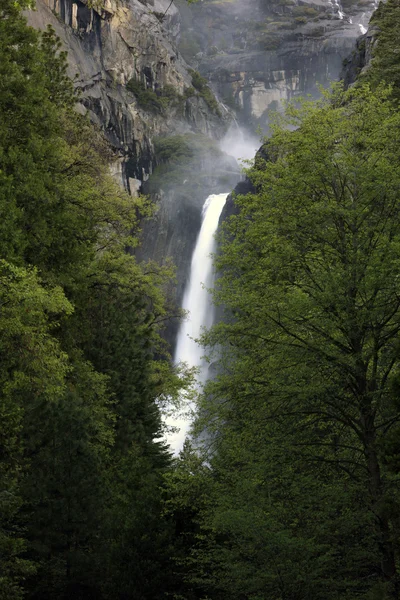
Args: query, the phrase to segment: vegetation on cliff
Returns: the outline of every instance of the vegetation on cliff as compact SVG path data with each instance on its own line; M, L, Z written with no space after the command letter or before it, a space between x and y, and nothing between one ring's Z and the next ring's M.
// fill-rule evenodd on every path
M219 116L221 116L221 113L219 109L218 103L213 93L210 88L207 84L207 80L203 77L195 70L190 70L189 72L192 78L192 84L194 88L205 101L211 110L212 110Z
M197 192L202 195L210 174L209 169L205 170L198 167L210 163L220 169L225 157L215 141L205 136L197 134L182 134L156 138L155 143L155 153L159 163L149 180L147 187L148 191L155 192L161 189L167 190L185 188L185 194L193 195ZM223 174L219 177L223 180Z
M376 39L373 51L373 60L366 76L376 85L383 80L395 86L393 92L398 101L400 98L400 75L399 42L400 4L399 0L388 0L385 4L381 3L371 19L371 23L377 26Z

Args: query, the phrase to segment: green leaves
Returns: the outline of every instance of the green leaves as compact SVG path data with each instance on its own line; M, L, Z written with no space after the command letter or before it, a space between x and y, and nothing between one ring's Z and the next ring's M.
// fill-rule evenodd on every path
M15 267L0 259L0 353L1 357L0 380L1 391L0 412L1 419L0 434L1 457L0 468L0 547L2 555L1 587L4 598L16 599L22 597L18 581L35 570L30 562L19 557L26 546L16 518L22 502L18 483L22 472L27 465L21 440L24 424L24 411L32 411L38 401L57 402L66 391L66 377L70 369L68 357L52 334L59 318L72 313L72 307L59 287L45 290L35 270Z
M164 594L153 576L169 569L170 528L159 518L162 475L171 459L161 438L162 429L158 401L171 392L176 395L182 384L170 365L168 352L159 332L170 313L164 292L173 274L172 266L138 265L132 251L138 245L139 222L153 211L146 198L132 199L112 178L108 165L116 158L99 131L73 110L76 98L67 73L66 56L52 29L40 34L27 26L18 3L3 0L0 7L0 460L0 596L6 600L65 598L115 598L127 593L137 598ZM141 548L142 541L146 548L144 557L131 547ZM151 559L160 552L160 563ZM151 505L151 517L143 518Z
M35 271L14 267L3 260L0 263L0 295L1 301L0 332L1 336L0 349L3 359L4 370L3 381L3 391L7 396L26 389L31 393L41 393L53 399L62 394L64 387L64 379L68 371L67 356L60 348L56 340L52 337L51 332L57 324L53 317L71 314L73 309L59 287L47 291L42 285Z
M393 86L393 97L398 103L400 91L400 70L398 60L398 45L397 26L400 15L400 8L398 0L389 0L388 2L379 6L373 15L370 23L377 26L376 39L373 50L373 59L369 68L365 74L366 79L376 86L382 81Z
M212 498L198 518L199 532L187 563L192 582L203 582L211 597L248 598L365 598L375 579L396 581L394 543L397 527L393 509L399 503L398 490L386 462L392 450L383 450L384 439L396 440L399 418L391 382L397 381L400 307L398 296L400 237L399 171L400 117L390 101L390 89L379 88L374 94L367 85L344 92L338 87L316 104L308 102L289 107L266 142L263 153L248 174L257 192L234 200L237 209L224 225L216 261L220 276L214 298L225 312L225 319L204 336L204 344L210 348L211 359L218 362L218 376L208 384L200 401L196 432L204 437L210 466L207 488Z

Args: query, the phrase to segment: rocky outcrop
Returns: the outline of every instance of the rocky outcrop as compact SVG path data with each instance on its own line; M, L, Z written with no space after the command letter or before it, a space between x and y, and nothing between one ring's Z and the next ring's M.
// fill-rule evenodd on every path
M215 138L222 137L226 125L215 110L211 110L204 98L192 88L192 78L185 62L176 51L175 43L180 27L179 12L166 0L107 0L89 5L86 0L38 0L36 11L28 13L28 20L35 28L44 28L51 23L68 53L69 71L81 93L80 109L89 112L91 119L101 127L117 154L114 170L130 192L134 194L151 173L157 161L154 152L154 139L174 131L201 133Z
M180 33L180 14L170 0L103 0L89 4L87 0L37 0L37 10L28 14L30 24L42 29L51 24L68 53L69 72L81 94L78 109L88 113L92 121L101 128L116 154L112 168L115 176L133 195L141 191L150 194L156 203L154 219L144 223L141 247L136 250L139 260L153 259L162 264L171 257L177 268L177 285L170 291L171 301L179 305L189 271L191 255L201 220L201 209L206 197L216 189L230 191L240 177L235 160L224 156L213 141L223 136L232 117L225 110L223 115L211 92L200 83L196 88L189 67L176 48L176 41ZM177 162L172 155L166 159L157 149L167 147L181 138L185 140L185 151ZM168 338L173 341L176 323L170 327Z
M236 108L238 115L242 122L265 127L268 123L270 111L279 107L283 101L304 94L318 95L318 85L327 86L331 82L339 79L343 61L352 51L357 39L365 30L374 7L374 2L343 0L343 5L337 0L246 0L205 0L189 9L180 1L184 25L181 36L180 47L186 58L196 61L198 70L208 77L218 95L227 106Z
M223 138L235 110L239 121L254 128L258 124L267 127L270 110L278 108L284 99L307 93L318 95L317 83L325 85L339 77L343 59L351 53L358 35L362 32L373 6L368 0L342 0L344 7L336 0L202 0L189 6L186 0L174 0L178 7L168 0L100 0L89 4L88 0L38 0L37 11L29 13L29 23L40 29L51 23L68 53L69 71L81 93L77 109L88 113L92 121L99 126L115 151L114 174L133 195L142 190L156 200L156 211L152 220L144 224L142 244L138 254L139 259L153 259L161 263L171 256L177 267L177 285L171 292L171 299L180 302L189 271L192 252L200 226L202 206L208 194L226 192L235 187L240 177L236 163L221 152L214 142ZM201 74L208 80L222 102L218 106ZM173 341L176 323L169 328L168 338Z
M345 88L347 88L354 84L359 77L366 73L371 64L373 51L376 40L378 30L377 26L371 25L365 34L357 40L355 47L351 54L345 60L343 64L343 69L341 75Z
M201 225L202 208L206 199L210 194L228 192L233 189L240 178L240 170L236 160L222 152L214 142L201 136L191 134L182 136L171 136L162 140L162 148L157 146L156 150L162 161L144 187L144 191L157 199L157 207L154 217L144 224L142 242L137 254L139 258L152 259L162 264L167 257L171 257L177 272L177 283L172 295L180 306L190 271L191 259ZM167 329L167 337L173 345L178 327L178 320L170 322Z

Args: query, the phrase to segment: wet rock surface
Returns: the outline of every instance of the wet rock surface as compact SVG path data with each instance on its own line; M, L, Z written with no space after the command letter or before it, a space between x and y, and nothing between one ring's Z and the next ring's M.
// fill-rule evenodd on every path
M220 151L216 144L199 136L173 136L172 140L186 141L189 146L179 155L173 159L168 159L156 168L154 174L144 186L144 192L152 195L156 201L156 211L154 217L143 225L142 241L137 255L141 259L151 259L162 264L167 258L171 258L176 267L177 283L171 295L177 305L181 305L185 288L189 278L191 261L198 234L201 226L202 208L207 197L212 194L228 192L234 188L241 176L239 167L235 159ZM178 320L174 320L167 328L167 337L172 343L175 338L178 327Z
M375 6L374 2L355 2L348 0L342 4L337 0L286 0L278 2L258 0L249 0L245 3L240 0L205 0L188 8L179 0L179 6L183 14L180 48L186 58L196 62L198 70L209 79L221 100L229 107L235 107L240 121L253 127L260 125L266 130L271 110L277 109L284 101L300 95L310 94L314 97L318 96L318 85L326 86L339 79L343 61L352 51L358 38L365 31L371 14Z
M339 78L343 60L350 55L375 5L368 0L327 0L201 0L190 7L185 0L175 0L176 6L168 0L110 0L89 6L86 0L38 0L37 10L28 14L30 24L42 29L51 24L68 52L69 72L81 94L77 110L88 113L92 121L101 128L115 152L113 174L134 196L141 190L153 197L156 205L155 216L143 226L142 244L137 253L140 260L153 259L161 264L171 257L177 268L177 285L170 291L171 300L179 306L189 273L191 257L201 222L201 209L208 194L232 191L241 177L235 160L220 151L215 142L222 139L236 114L238 122L254 133L258 124L267 132L270 111L280 107L283 100L306 94L318 96L318 84L325 86ZM348 85L368 62L369 34L361 38L348 64ZM221 103L213 103L200 75L208 81ZM249 181L238 184L235 193L244 194L252 190ZM234 210L233 197L229 197L222 219ZM178 323L171 323L166 336L173 341ZM240 132L233 127L233 137L227 145L228 153Z
M166 0L130 0L126 2L108 0L98 8L89 8L88 4L79 0L38 0L36 11L28 13L28 20L34 27L42 29L51 24L68 52L69 72L81 94L80 111L89 111L90 119L100 127L116 152L115 175L120 178L127 189L134 193L150 175L157 161L154 151L154 138L168 134L172 131L201 133L214 138L221 138L226 128L226 122L210 108L202 97L196 93L185 97L185 91L192 86L192 80L188 66L176 50L175 42L180 30L180 20L178 10ZM132 81L136 82L142 92L140 100L128 85Z
M376 25L369 26L369 27L367 32L357 40L355 47L350 55L345 60L343 64L343 69L341 74L341 78L343 81L346 88L354 84L358 77L366 72L371 64L373 48L376 41L376 37L378 30Z

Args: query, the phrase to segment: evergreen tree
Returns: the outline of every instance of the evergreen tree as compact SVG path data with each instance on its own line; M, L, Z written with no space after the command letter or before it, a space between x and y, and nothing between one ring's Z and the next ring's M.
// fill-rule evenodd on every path
M379 4L371 19L371 25L376 27L374 32L375 38L372 50L372 61L361 78L370 81L372 85L376 87L383 81L393 86L393 98L397 103L400 98L400 67L398 59L398 25L400 21L400 4L398 0L388 0L387 2Z
M0 510L0 549L1 553L0 576L0 598L10 600L22 598L21 581L35 569L32 562L20 557L26 546L26 532L22 527L18 515L22 503L21 482L28 466L22 436L25 410L32 410L37 402L45 402L51 404L61 398L65 392L65 378L69 369L67 357L51 334L58 323L55 318L69 314L73 310L60 288L45 289L35 271L14 266L1 259L0 264L0 341L1 363L0 375L1 395L0 409L1 415Z
M169 527L160 517L160 479L171 460L163 442L158 400L181 385L171 367L160 337L160 323L169 316L163 288L172 270L137 264L133 255L125 251L136 246L139 220L150 212L144 199L132 200L113 180L107 167L113 156L100 133L83 117L74 112L74 89L66 74L66 56L52 30L40 34L27 26L21 10L28 4L0 0L0 256L2 260L4 299L0 321L2 422L1 497L3 512L0 537L4 558L0 574L4 599L13 600L25 596L31 599L125 597L160 597L163 592L155 577L161 562L165 572L170 568L167 550L170 538Z

